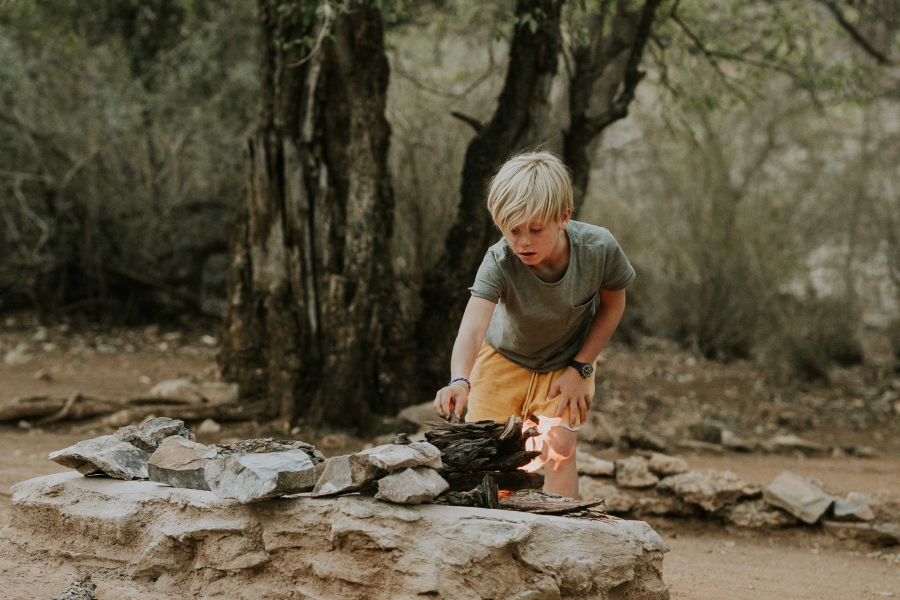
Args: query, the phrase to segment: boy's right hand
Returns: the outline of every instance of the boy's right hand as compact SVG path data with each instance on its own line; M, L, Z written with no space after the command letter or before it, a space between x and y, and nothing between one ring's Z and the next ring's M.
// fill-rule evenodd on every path
M451 385L443 388L437 392L433 405L436 412L444 419L450 420L451 414L455 413L457 421L461 418L461 415L468 398L468 391L463 387L459 385Z

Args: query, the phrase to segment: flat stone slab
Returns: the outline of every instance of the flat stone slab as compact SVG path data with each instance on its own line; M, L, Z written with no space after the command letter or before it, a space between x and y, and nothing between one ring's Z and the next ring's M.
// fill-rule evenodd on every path
M789 471L783 471L764 491L764 499L768 504L785 510L808 524L816 523L828 510L834 502L834 498L806 479Z
M758 489L729 471L718 471L710 469L698 469L667 477L658 483L657 489L663 493L671 493L689 503L698 505L708 512L714 512L728 505L736 503L740 499L758 494Z
M305 450L297 449L277 452L251 453L239 453L213 459L206 464L204 474L209 489L217 496L224 499L236 499L243 503L252 502L274 497L312 491L324 468L318 466Z
M117 479L130 480L148 477L148 461L150 454L112 435L108 435L81 441L70 447L50 453L48 459L65 467L75 469L82 475L104 474Z
M212 459L216 458L218 454L215 448L203 445L178 436L173 436L165 439L151 456L148 463L148 474L151 481L167 484L173 487L203 490L209 491L210 489L205 479L205 466Z
M2 535L28 553L89 559L96 565L110 565L135 578L155 581L158 589L183 598L244 600L287 597L359 600L410 600L431 597L452 600L551 598L664 600L670 596L661 576L663 555L669 549L647 523L616 519L588 520L497 510L429 505L406 506L381 502L365 496L280 498L252 504L220 499L210 492L166 487L148 482L83 477L74 473L59 473L14 485L10 521Z
M407 444L390 444L379 446L361 451L357 455L366 456L374 467L387 471L400 470L413 467L429 467L435 469L439 469L443 466L441 460L441 453L439 449L430 443L421 441Z
M632 488L645 488L654 486L659 482L659 478L650 472L648 468L649 464L647 460L639 456L633 456L615 461L615 473L616 483L619 487Z
M416 467L393 472L385 477L378 480L378 488L377 499L403 504L418 504L433 501L435 497L449 489L449 484L433 469L426 467Z

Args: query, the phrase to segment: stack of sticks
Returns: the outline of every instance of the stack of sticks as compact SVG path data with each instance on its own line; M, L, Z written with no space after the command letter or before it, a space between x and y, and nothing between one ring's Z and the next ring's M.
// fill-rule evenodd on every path
M433 429L425 434L426 440L441 450L443 466L441 474L450 485L450 491L469 491L483 483L486 475L490 475L499 490L541 489L544 482L543 475L519 470L542 453L538 451L529 451L524 448L527 439L539 435L535 427L523 430L523 420L511 415L505 425L489 421L461 423L427 422Z

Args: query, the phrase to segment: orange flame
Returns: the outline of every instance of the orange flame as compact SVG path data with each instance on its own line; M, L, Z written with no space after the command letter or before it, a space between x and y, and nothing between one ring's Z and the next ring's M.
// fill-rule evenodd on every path
M523 432L532 427L536 427L538 431L538 435L527 440L525 446L527 451L542 451L542 455L535 458L521 469L528 472L534 472L541 468L548 462L552 460L557 464L561 461L566 458L553 450L549 444L549 433L552 427L557 426L562 420L562 418L553 418L542 416L537 416L538 423L534 423L530 418L525 420L523 424Z

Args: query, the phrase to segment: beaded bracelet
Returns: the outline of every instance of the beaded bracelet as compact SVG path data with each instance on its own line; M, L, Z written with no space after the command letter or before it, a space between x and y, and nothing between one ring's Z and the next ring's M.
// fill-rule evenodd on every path
M464 386L468 392L472 391L471 390L471 383L467 378L463 377L457 377L450 381L447 387L454 385L454 384Z

